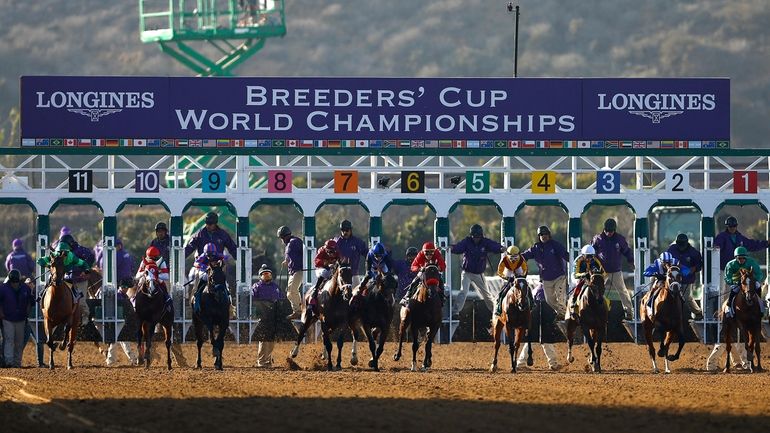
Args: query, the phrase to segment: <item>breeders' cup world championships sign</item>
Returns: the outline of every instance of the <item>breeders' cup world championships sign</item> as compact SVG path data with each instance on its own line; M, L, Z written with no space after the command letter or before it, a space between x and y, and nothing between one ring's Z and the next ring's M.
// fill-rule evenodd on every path
M539 78L291 78L82 77L28 76L21 78L21 146L75 146L328 147L520 148L525 147L671 148L730 147L730 80L718 78L661 79Z

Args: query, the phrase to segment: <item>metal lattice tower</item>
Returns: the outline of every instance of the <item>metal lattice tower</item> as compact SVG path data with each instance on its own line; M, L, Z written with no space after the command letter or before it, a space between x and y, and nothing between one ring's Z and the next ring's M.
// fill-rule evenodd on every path
M143 43L158 43L162 51L192 70L199 76L233 76L233 69L258 52L270 37L284 36L286 32L284 5L284 0L139 0L140 24L140 36Z

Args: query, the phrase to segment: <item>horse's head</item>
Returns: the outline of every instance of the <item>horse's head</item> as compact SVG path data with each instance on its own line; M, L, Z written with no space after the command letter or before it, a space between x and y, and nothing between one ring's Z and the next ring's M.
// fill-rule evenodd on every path
M599 269L589 269L589 278L588 289L593 296L596 300L600 300L604 297L605 289L605 280L603 272Z
M756 292L756 284L755 280L753 276L753 273L750 269L742 268L739 271L740 279L740 283L741 289L746 299L747 304L750 306L754 303L754 295Z
M423 272L422 279L423 284L428 288L432 290L437 289L440 283L440 272L439 268L435 265L429 265L425 267Z
M670 265L667 270L666 277L666 285L668 290L674 293L679 293L681 288L682 273L680 267L676 265Z
M527 279L524 277L517 277L514 282L511 293L514 298L516 304L522 306L527 298L527 292L529 289L529 285Z
M207 272L208 278L207 283L210 291L226 290L226 275L224 271L224 263L221 259L219 260L214 260L209 263Z
M49 267L51 275L51 280L58 284L60 280L64 277L65 272L64 269L64 265L65 253L55 251L51 253L50 258L51 258Z
M338 266L335 272L335 280L337 288L346 298L351 296L352 292L353 271L351 267L345 262Z

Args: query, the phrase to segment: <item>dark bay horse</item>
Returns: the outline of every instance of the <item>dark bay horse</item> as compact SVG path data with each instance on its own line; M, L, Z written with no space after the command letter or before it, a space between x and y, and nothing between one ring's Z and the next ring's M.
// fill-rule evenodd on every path
M421 369L425 372L432 364L432 343L441 326L442 318L442 303L438 291L440 280L440 272L437 266L431 264L425 268L418 288L410 299L407 307L402 307L400 314L401 320L399 328L398 345L398 350L394 357L395 362L401 359L402 353L402 343L408 327L411 331L413 355L412 359L411 370L416 372L416 358L419 345L419 334L420 330L427 328L425 355Z
M50 350L49 369L54 370L54 356L55 344L53 340L53 334L60 325L64 325L63 340L58 348L63 351L66 346L68 351L67 368L73 369L72 354L75 344L78 328L80 324L80 313L73 297L72 289L64 282L64 254L51 253L50 276L49 283L41 303L41 307L44 318L44 329L46 336L46 342Z
M492 322L495 350L490 369L492 373L497 372L498 354L503 332L507 334L511 363L511 372L516 374L516 356L525 335L529 336L528 332L531 322L531 307L528 283L526 277L518 277L513 282L503 301L501 316L494 316ZM529 351L531 355L531 343Z
M658 329L661 334L660 348L657 353L657 357L663 357L665 362L665 373L670 373L669 362L678 360L685 343L683 301L681 294L681 269L677 266L670 266L667 272L666 277L653 302L652 311L648 311L648 305L653 289L643 296L640 307L640 314L645 334L649 355L653 365L653 373L659 373L655 357L655 350L653 344L653 329ZM674 355L669 355L669 347L676 333L678 340L678 349Z
M567 361L570 363L574 361L572 350L575 330L577 326L581 327L585 340L589 346L591 354L589 364L593 372L601 373L601 366L602 344L605 338L608 318L608 307L604 297L605 289L605 280L602 271L594 272L589 271L589 280L582 288L582 292L578 295L577 304L578 311L575 319L567 319L567 328L568 350Z
M302 322L298 336L291 354L291 358L295 358L299 351L299 346L307 331L315 322L320 320L328 371L341 370L341 356L344 339L344 328L346 327L352 330L349 312L349 302L352 295L352 288L353 270L346 264L340 264L335 270L331 279L325 283L317 296L318 306L318 311L314 312L311 308L307 308L302 316ZM338 352L336 362L336 367L332 364L331 355L332 348L331 335L334 331L339 331L337 342Z
M140 278L137 286L134 307L139 323L137 334L139 353L139 358L144 358L145 368L149 368L151 363L151 347L156 325L160 322L165 335L165 343L167 350L166 368L171 371L171 347L174 318L173 305L170 310L166 307L164 293L160 287L146 275Z
M223 370L222 360L225 336L229 325L230 309L230 300L227 286L223 260L214 260L209 263L207 274L208 279L205 287L200 296L200 307L198 311L193 307L193 322L195 330L197 346L197 355L196 368L201 369L201 349L206 336L203 332L207 332L213 348L213 354L215 358L214 366L216 370ZM214 331L215 326L217 330L216 337Z
M750 372L762 372L760 350L762 314L758 303L764 301L757 296L755 282L751 270L740 268L740 282L741 290L734 298L734 318L727 317L724 310L728 301L723 304L720 315L723 325L722 330L727 352L727 361L724 372L729 374L731 365L730 354L732 340L737 329L742 330L747 336L745 345ZM753 359L756 352L756 365Z
M369 288L367 285L371 282L368 275L359 286L359 290L364 290L363 302L359 309L352 313L352 323L361 325L367 338L372 356L368 364L374 371L379 371L379 361L384 349L384 345L387 340L394 312L394 290L398 283L389 276L378 271Z

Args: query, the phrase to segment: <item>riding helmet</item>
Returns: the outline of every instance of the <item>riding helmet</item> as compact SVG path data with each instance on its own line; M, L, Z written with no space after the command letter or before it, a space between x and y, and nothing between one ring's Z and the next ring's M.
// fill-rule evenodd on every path
M165 222L158 222L155 226L155 231L162 230L164 230L169 231Z
M324 248L329 251L335 251L337 247L337 242L331 238L324 243Z
M434 243L430 242L425 242L422 247L422 251L424 252L428 252L428 251L432 252L435 250L435 246Z
M741 246L738 246L734 251L734 256L737 257L744 257L748 255L748 251L745 247Z
M582 247L581 252L582 255L587 256L589 255L592 256L596 254L594 247L591 245L586 245Z
M352 230L352 223L348 220L344 220L340 223L339 227L341 231Z
M471 237L482 237L483 235L483 231L482 227L478 224L473 224L470 228L469 232Z
M671 263L675 260L672 254L666 251L660 254L659 259L662 262L667 263Z
M415 247L409 247L406 251L405 255L407 256L405 257L413 257L417 255L418 253L418 249Z
M612 232L616 231L617 225L616 221L614 219L610 218L611 219L607 219L604 223L604 229L605 231Z
M71 234L66 234L60 238L59 243L65 243L71 247L75 247L76 242L74 238Z
M728 216L725 221L725 225L728 227L736 227L738 226L738 222L736 218L733 216Z
M513 245L512 245L508 247L506 251L507 255L512 257L518 255L520 252L519 248L517 246Z
M281 226L277 231L277 237L281 238L291 235L291 230L286 226Z
M548 227L544 225L542 226L540 226L537 231L538 236L543 235L550 235L551 233Z
M146 251L146 257L148 257L154 260L158 259L161 255L159 249L154 246L150 246Z
M213 243L207 243L204 247L204 248L203 252L208 255L211 255L219 253L218 252L216 245Z
M210 212L206 215L205 219L205 223L208 224L217 224L218 222L218 215L214 212Z
M385 249L382 243L376 243L372 249L372 253L376 256L381 256L385 254Z

